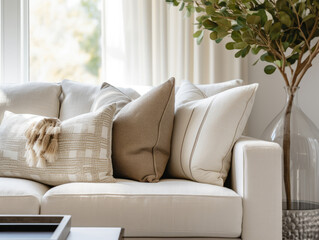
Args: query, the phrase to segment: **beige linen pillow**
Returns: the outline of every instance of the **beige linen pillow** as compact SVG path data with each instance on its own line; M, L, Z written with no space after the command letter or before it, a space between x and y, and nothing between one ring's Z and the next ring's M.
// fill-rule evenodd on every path
M170 147L174 116L174 92L175 80L172 78L160 86L154 88L139 98L126 105L118 114L114 121L113 132L113 136L112 157L115 177L127 178L147 182L157 182L163 174L170 154Z
M91 108L91 112L97 111L100 108L106 105L108 105L114 103L116 104L116 110L115 115L127 104L132 101L132 99L121 91L113 86L107 83L103 83L102 88L96 96L93 103Z
M258 84L251 85L234 88L220 93L208 98L194 101L179 106L175 114L174 127L172 139L171 157L168 164L168 173L173 177L190 179L195 181L223 186L225 180L227 176L230 166L232 148L237 139L241 136L251 111Z
M67 80L63 80L61 84L62 88L61 106L60 111L59 119L62 121L82 114L90 112L93 103L97 95L100 91L101 86L91 84L83 83Z
M24 134L26 130L34 120L39 119L41 116L26 114L16 114L9 112L5 112L5 116L0 127L0 176L5 177L17 177L29 179L53 186L70 182L115 182L112 173L111 151L112 127L112 122L115 109L115 105L110 105L95 112L84 114L62 122L61 125L61 132L59 136L58 153L58 159L53 163L47 163L47 168L41 168L29 167L24 156L25 152L26 138Z
M175 110L181 105L188 102L205 98L209 97L229 89L243 85L243 81L239 79L229 81L220 83L207 84L199 85L195 85L188 81L183 81L179 89L176 94L175 105Z
M61 93L61 86L57 84L52 83L48 83L36 82L38 83L33 83L17 84L5 86L0 88L0 123L6 110L16 113L27 113L46 116L51 117L59 117L59 107L60 109L59 97Z

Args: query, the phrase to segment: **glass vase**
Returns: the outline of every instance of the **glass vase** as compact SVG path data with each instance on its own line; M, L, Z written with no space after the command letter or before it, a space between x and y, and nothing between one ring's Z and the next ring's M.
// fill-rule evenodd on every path
M279 114L271 121L262 134L262 139L269 141L277 142L283 149L283 215L283 239L319 239L319 142L319 130L315 125L306 115L301 109L298 103L298 96L299 88L291 88L285 87L287 98L286 104Z

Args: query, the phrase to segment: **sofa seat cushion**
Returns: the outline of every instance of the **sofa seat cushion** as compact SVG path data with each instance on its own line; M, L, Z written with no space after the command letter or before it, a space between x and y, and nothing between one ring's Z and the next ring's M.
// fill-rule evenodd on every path
M0 177L0 214L40 214L40 206L42 197L49 188L48 186L32 181L23 179L15 178L8 178Z
M72 226L121 227L125 227L125 236L130 237L235 237L241 236L242 214L242 198L232 190L222 187L179 179L164 179L156 183L143 183L130 180L117 179L117 183L71 183L58 186L51 189L45 194L42 201L41 214L72 214Z

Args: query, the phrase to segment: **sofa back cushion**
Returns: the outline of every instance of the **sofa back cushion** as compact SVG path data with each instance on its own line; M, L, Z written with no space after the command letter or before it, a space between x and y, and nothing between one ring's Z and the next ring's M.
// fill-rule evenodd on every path
M67 80L63 80L61 84L62 88L62 92L60 100L61 102L60 114L59 117L62 121L88 112L96 110L99 106L101 106L106 102L116 102L118 99L122 102L117 105L117 113L120 109L119 106L124 106L122 101L128 102L141 96L133 89L129 88L116 88L111 85L107 83L102 83L102 85L98 85L83 83ZM124 94L117 94L118 91L122 92ZM112 97L116 97L116 99L109 99ZM119 96L122 95L123 97Z
M174 86L175 82L173 78L159 86L154 88L145 94L125 106L118 114L114 121L113 132L112 157L114 168L114 176L119 177L133 179L138 181L157 182L163 174L170 154L170 147L174 116Z
M115 104L100 109L96 112L88 113L66 120L61 123L61 132L59 136L58 151L58 156L56 161L52 163L49 162L45 168L29 167L26 161L25 154L26 139L25 134L27 128L36 120L43 117L42 116L27 114L16 114L9 112L5 112L5 116L0 127L0 176L7 177L17 177L29 179L44 183L50 185L57 185L72 182L113 182L112 171L111 153L112 127L113 117L115 110Z
M62 88L61 101L61 105L59 118L61 121L69 119L82 114L90 112L93 102L96 96L99 92L101 87L100 85L96 85L84 83L76 82L68 80L63 80L61 84Z
M0 124L3 117L4 112L8 110L15 113L26 113L31 114L42 115L50 117L59 117L59 107L60 109L59 97L61 93L61 87L59 84L39 82L32 82L34 83L16 84L12 85L4 86L0 88Z
M251 111L258 84L253 84L246 86L238 87L222 92L211 97L204 98L180 105L177 109L175 115L173 136L172 139L172 151L168 166L168 171L171 176L178 178L184 178L200 182L213 184L222 186L227 176L230 167L231 153L232 148L237 139L241 136Z

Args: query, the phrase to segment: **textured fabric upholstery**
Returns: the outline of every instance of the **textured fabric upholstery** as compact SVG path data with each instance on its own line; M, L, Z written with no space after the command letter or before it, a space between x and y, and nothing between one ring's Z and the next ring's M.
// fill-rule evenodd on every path
M233 190L222 187L199 183L186 180L164 179L157 183L144 183L128 180L120 180L116 183L91 184L87 183L72 183L58 186L49 190L43 198L41 214L72 214L72 226L120 226L125 228L125 236L136 237L205 237L239 237L241 233L242 215L242 200Z
M199 182L208 183L223 186L225 180L229 171L231 159L231 151L234 144L241 135L244 129L252 108L256 91L258 86L256 83L250 85L238 87L227 90L208 98L203 97L201 99L179 105L175 113L174 126L171 148L171 155L168 164L168 173L172 176L178 178L184 178ZM194 91L188 91L181 87L178 93L185 91L190 96ZM198 94L195 98L202 97Z
M48 186L32 181L23 179L15 178L6 178L0 177L0 214L39 214L40 210L40 206L42 197L49 188Z
M275 143L267 142L249 138L240 138L234 147L233 153L232 170L232 187L243 199L243 223L242 240L282 240L282 208L281 204L282 200L281 154L281 149L279 145Z
M174 118L174 103L175 95L174 93L175 81L173 77L164 83L154 88L150 91L139 98L131 102L124 107L119 112L114 120L112 138L112 158L114 169L114 177L125 178L146 182L157 182L162 176L165 170L166 165L170 155L171 140Z
M57 160L53 162L47 162L47 166L42 168L34 167L29 167L26 161L25 154L26 137L24 135L26 130L32 122L39 117L38 115L5 113L4 119L0 128L0 176L5 177L20 177L37 181L53 186L70 182L114 182L111 155L112 127L115 108L115 104L98 109L98 111L80 115L62 122L58 145Z

